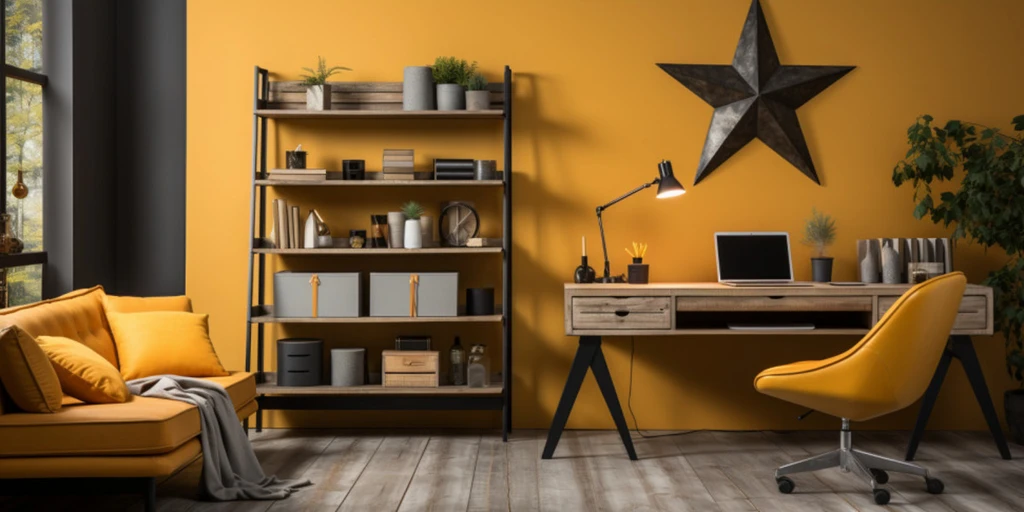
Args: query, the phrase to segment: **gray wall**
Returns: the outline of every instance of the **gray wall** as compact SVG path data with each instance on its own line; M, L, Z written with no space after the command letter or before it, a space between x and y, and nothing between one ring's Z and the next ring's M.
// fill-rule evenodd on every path
M101 284L111 293L130 295L184 294L185 186L185 0L50 0L44 3L44 63L51 82L46 87L44 169L44 244L49 256L43 295L49 297L75 289Z

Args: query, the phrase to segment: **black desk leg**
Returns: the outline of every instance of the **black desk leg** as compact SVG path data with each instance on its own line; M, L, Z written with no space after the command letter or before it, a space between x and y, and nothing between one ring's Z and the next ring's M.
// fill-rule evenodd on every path
M631 460L637 460L637 458L623 413L607 365L600 347L602 339L598 336L582 336L579 340L579 345L549 431L542 458L551 459L563 431L588 369L592 369L605 400Z
M905 459L909 461L914 459L920 441L949 367L954 358L959 360L971 385L997 447L1003 459L1009 460L1011 456L993 404L970 336L952 335L931 382L924 396L919 414L907 448Z

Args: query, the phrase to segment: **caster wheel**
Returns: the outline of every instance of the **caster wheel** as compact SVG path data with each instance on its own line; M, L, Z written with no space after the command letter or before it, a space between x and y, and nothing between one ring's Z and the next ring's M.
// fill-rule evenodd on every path
M876 469L871 469L870 471L877 484L885 485L889 480L889 475L884 470Z
M941 494L944 490L944 485L942 481L936 478L926 478L926 482L927 492L931 494Z
M789 478L784 476L776 478L777 485L780 492L784 494L789 494L795 489L795 483Z
M882 489L875 489L873 492L874 496L874 500L876 504L881 505L885 505L889 503L890 499L890 494L888 490Z

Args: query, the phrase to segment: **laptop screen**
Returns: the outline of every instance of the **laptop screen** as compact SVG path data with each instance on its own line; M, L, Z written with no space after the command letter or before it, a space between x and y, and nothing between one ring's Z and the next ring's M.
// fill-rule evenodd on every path
M792 281L792 274L788 233L716 233L716 246L719 281Z

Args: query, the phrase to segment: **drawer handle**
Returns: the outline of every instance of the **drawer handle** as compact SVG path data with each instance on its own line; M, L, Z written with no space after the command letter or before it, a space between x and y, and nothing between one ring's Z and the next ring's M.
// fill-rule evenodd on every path
M630 312L627 310L615 310L615 315L619 317L624 317L628 316Z
M421 361L404 361L404 365L407 366L425 366L425 362Z
M766 297L772 300L777 300L782 299L786 296L768 296Z

